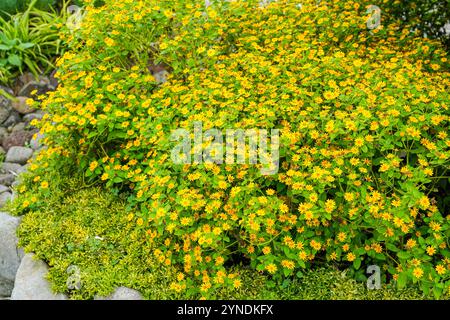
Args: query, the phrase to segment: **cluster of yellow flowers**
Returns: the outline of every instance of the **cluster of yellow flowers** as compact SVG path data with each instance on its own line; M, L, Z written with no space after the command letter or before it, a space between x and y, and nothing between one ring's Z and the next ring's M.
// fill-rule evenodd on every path
M449 208L441 198L450 155L448 87L450 82L446 55L439 45L427 39L415 38L395 25L381 26L375 30L367 30L365 8L356 0L323 1L305 0L300 7L294 1L280 0L261 7L257 1L220 1L206 8L198 1L109 1L98 9L90 7L80 30L65 36L72 47L58 62L61 87L46 97L40 106L51 113L39 124L49 146L34 167L37 176L64 164L92 179L127 194L131 211L130 222L143 229L160 263L179 265L181 274L171 288L191 292L198 290L206 296L222 285L241 286L237 275L228 273L225 263L248 261L253 268L273 274L274 280L293 275L300 269L325 262L354 266L357 274L364 274L360 264L383 264L402 287L409 281L419 281L425 291L431 288L441 293L449 287L450 252L448 248ZM170 160L172 130L179 128L191 129L194 121L201 121L204 128L281 129L280 173L270 176L262 176L257 165L206 164L175 165ZM159 84L149 69L162 65L170 74L167 82Z

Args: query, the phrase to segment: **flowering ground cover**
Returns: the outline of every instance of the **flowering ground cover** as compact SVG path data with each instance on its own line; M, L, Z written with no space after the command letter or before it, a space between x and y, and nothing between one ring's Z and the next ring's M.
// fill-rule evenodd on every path
M92 298L122 284L140 290L148 298L211 298L224 297L257 298L446 298L450 293L450 252L448 246L450 227L449 160L450 154L448 89L450 85L448 55L440 42L421 37L393 22L369 29L367 22L370 17L363 1L206 1L122 1L94 7L89 0L80 27L67 29L62 36L69 49L57 62L59 85L56 91L34 97L36 106L48 113L42 120L31 123L41 129L46 146L32 162L10 211L24 216L19 232L21 245L49 263L55 290L66 292L67 268L76 264L82 269L83 287L69 292L73 298ZM267 161L266 148L243 148L237 152L252 158L258 152L260 163L221 162L214 152L224 131L239 129L261 134L279 129L279 139L267 139L266 144L277 147L277 161ZM172 133L180 128L187 132L186 141L194 143L181 163L173 162L176 145ZM384 288L366 293L367 267L377 265ZM354 295L339 296L335 288L344 269L345 285L355 288ZM196 127L200 122L202 134L199 141Z

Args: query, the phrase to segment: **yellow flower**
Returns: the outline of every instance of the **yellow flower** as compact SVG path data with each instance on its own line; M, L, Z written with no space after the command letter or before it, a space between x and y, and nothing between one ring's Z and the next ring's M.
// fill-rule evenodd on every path
M417 242L415 242L417 241L413 239L409 239L406 244L406 248L409 249L411 249L415 247Z
M108 47L111 47L115 45L115 41L112 39L108 37L104 39L104 41Z
M294 269L295 265L296 264L292 261L288 260L282 260L281 265L285 268L289 269L290 270Z
M334 200L330 199L328 199L325 203L325 210L328 214L329 213L333 212L336 206L336 204Z
M435 267L436 272L440 275L442 275L446 273L446 268L442 265L440 264Z
M430 204L430 201L427 196L424 196L420 198L418 203L421 208L425 210L429 208Z
M348 256L346 256L348 261L351 262L355 260L356 258L356 256L352 253L351 252L346 255Z
M423 270L419 267L418 267L414 269L413 272L413 276L418 279L420 279L423 275L424 274Z
M269 273L274 274L277 270L277 268L275 264L271 263L272 264L268 264L265 268Z
M42 183L41 181L41 188L44 189L48 188L49 184L47 181L43 181Z
M218 266L223 264L224 262L224 258L220 256L216 258L216 260L215 264Z
M346 233L344 232L339 232L337 236L338 240L341 242L345 241L347 237Z
M97 167L98 166L98 162L96 161L92 161L94 162L91 162L89 167L90 171L94 171Z
M207 56L210 57L214 56L216 54L216 50L212 49L211 49L207 51Z
M431 256L435 254L436 250L434 247L430 246L429 245L426 249L427 254Z

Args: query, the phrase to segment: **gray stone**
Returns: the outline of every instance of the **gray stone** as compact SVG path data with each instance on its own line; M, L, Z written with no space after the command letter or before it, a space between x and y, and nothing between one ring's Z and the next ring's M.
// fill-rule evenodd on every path
M14 285L15 277L21 261L21 254L17 247L18 240L16 234L16 230L20 222L20 218L12 217L5 213L0 212L0 296L10 296Z
M12 109L11 108L11 101L4 96L2 95L0 95L0 124L4 122L9 116ZM5 87L1 86L0 85L0 89L4 90L4 91L9 93L13 96L12 91Z
M29 143L31 148L34 150L38 150L42 145L43 135L41 133L37 133L35 138L32 138Z
M21 122L19 123L13 126L15 127L12 128L12 132L16 132L25 130L25 128L26 124L23 122Z
M37 119L39 120L43 118L44 113L40 111L38 111L36 112L24 115L23 117L23 121L27 123L27 124L31 122L32 120Z
M29 79L24 80L27 81L19 91L18 95L20 96L31 97L31 93L35 90L37 90L36 95L40 95L55 89L52 85L50 79L44 76L40 76L39 79L32 79L30 82Z
M167 82L167 77L168 79L169 73L165 70L161 70L163 71L155 72L153 75L155 79L158 84L162 84L166 82Z
M4 162L1 166L0 172L4 173L5 174L10 174L17 175L26 171L26 170L23 165L22 167L20 164L14 163Z
M4 207L6 204L12 200L12 194L9 192L5 192L0 194L0 208Z
M25 72L19 76L17 80L16 87L15 86L16 91L21 90L19 89L28 83L33 81L37 81L37 78L30 72Z
M33 136L37 131L37 130L28 131L26 130L20 130L14 131L14 129L18 126L19 126L24 123L20 123L15 126L14 127L10 135L6 137L3 141L2 145L5 150L8 151L11 147L16 146L25 146L25 144L29 142Z
M2 185L9 186L13 183L15 179L15 175L10 173L6 173L4 174L0 174L0 184Z
M30 148L25 147L13 146L8 150L5 161L15 163L24 164L31 158L33 154L33 150Z
M0 144L2 144L5 137L6 138L8 136L8 132L6 128L2 127L0 127Z
M67 296L63 294L57 294L52 291L50 284L46 278L48 273L48 266L43 261L34 259L34 254L29 253L24 255L16 274L14 288L11 295L11 300L68 300Z
M3 123L2 125L7 128L13 126L21 121L21 118L18 112L14 111L13 110L9 116Z
M0 194L5 193L3 192L9 191L9 188L8 187L4 185L0 185Z
M53 70L51 74L49 76L50 83L53 88L56 89L57 89L57 88L59 84L58 79L55 78L55 73L56 75L57 70Z
M31 113L35 110L33 108L28 105L26 101L30 98L27 97L20 96L13 100L11 104L12 108L21 114L26 114Z
M0 104L0 124L2 124L10 115L11 109L8 108Z
M95 297L94 301L95 300L143 300L142 296L138 291L124 287L119 287L110 295L106 297Z

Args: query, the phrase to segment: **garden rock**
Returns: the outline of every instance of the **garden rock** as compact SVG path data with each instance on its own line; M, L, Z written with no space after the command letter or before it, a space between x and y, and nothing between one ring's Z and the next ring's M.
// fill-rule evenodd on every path
M53 70L51 74L49 75L49 79L51 86L55 89L57 88L59 84L58 79L57 80L55 76L57 71L58 70Z
M12 194L9 192L4 192L0 194L0 208L4 207L6 204L12 200Z
M96 297L95 300L143 300L143 298L141 294L137 291L129 288L123 287L119 287L110 295L106 297Z
M33 120L35 119L39 119L39 120L43 118L43 112L38 111L36 112L30 113L23 116L23 121L28 124L29 123Z
M3 123L10 115L11 109L8 105L3 102L5 98L1 97L0 98L0 123Z
M10 148L14 146L24 146L32 137L36 131L17 130L19 131L13 131L9 136L4 139L2 144L3 148L8 152Z
M3 123L2 125L7 128L10 127L11 127L20 122L21 120L20 116L17 111L13 111L9 116Z
M0 296L10 296L12 291L16 274L20 264L21 256L20 252L17 248L17 244L18 242L16 234L16 230L20 222L20 218L12 217L5 213L0 212Z
M0 185L0 194L4 193L5 192L9 191L9 188L8 187L4 185Z
M51 290L51 286L46 277L48 273L48 266L42 261L33 259L34 255L32 254L26 254L23 258L17 271L14 287L11 296L11 300L68 300L67 296L63 294L56 294Z
M35 150L39 149L42 145L41 141L43 140L43 135L39 133L37 133L35 137L30 140L30 147L34 150Z
M0 123L2 123L9 117L11 110L11 101L4 96L2 95L0 95ZM13 91L8 88L1 86L0 87L2 90L13 95Z
M31 93L35 90L37 91L35 95L40 95L44 94L49 91L55 89L52 85L50 79L44 76L40 76L37 80L33 78L31 81L27 81L30 79L26 79L27 83L23 85L23 87L19 90L18 95L19 96L31 97Z
M26 124L23 122L21 122L17 124L12 128L12 130L10 131L15 132L26 130L25 129Z
M1 169L0 172L4 173L5 174L10 174L17 175L26 171L24 167L16 163L13 163L5 162L1 165Z
M30 148L17 146L13 146L8 150L5 161L8 162L16 163L21 164L25 164L31 157L34 151Z
M17 96L15 101L12 101L12 108L14 109L21 114L26 114L30 113L34 111L34 109L29 106L28 107L27 101L28 97L19 96L18 98Z
M15 179L15 175L11 173L6 173L4 174L0 174L0 184L2 185L9 186L13 183Z
M7 137L8 136L8 132L6 128L2 127L0 127L0 144L2 143L3 139Z

